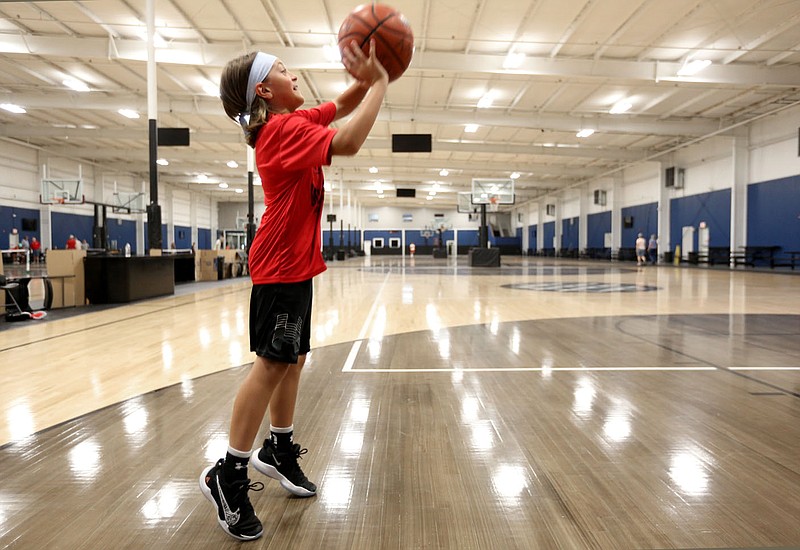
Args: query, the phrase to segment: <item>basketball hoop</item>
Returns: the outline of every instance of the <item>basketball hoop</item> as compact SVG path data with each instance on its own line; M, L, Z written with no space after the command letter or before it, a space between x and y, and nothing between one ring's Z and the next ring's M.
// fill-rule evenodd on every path
M56 202L59 204L64 204L65 202L65 198L63 197L56 197Z

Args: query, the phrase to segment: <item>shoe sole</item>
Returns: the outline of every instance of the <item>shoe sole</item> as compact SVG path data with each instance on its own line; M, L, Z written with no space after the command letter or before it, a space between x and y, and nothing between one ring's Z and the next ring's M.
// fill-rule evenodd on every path
M204 496L210 501L214 508L216 519L221 528L230 536L238 540L245 541L249 541L257 539L261 537L264 529L255 535L250 536L235 534L230 531L227 523L223 520L219 518L219 511L217 507L217 504L210 490L205 481L208 474L213 467L208 467L204 469L199 478L199 483L200 489Z
M295 485L279 472L275 467L260 460L257 450L251 455L251 463L256 470L270 478L277 480L284 489L296 496L304 498L315 496L316 492L310 491L300 486Z

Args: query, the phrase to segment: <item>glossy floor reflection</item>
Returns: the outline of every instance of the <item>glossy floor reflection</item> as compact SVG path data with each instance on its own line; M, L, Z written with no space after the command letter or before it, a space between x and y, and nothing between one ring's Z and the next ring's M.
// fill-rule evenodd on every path
M268 486L251 497L265 528L264 537L246 547L299 549L458 548L632 548L789 547L800 543L800 315L787 297L800 295L800 277L661 268L637 271L603 263L577 264L530 261L478 276L456 265L371 259L336 263L315 285L314 349L306 366L296 421L298 442L309 449L302 466L321 489L314 499L296 499L254 471L250 475ZM16 329L0 333L3 382L14 382L7 358L26 351L89 382L76 396L78 401L136 393L41 431L38 422L59 407L57 384L35 369L29 380L51 397L49 407L23 391L2 402L8 443L0 449L0 468L8 474L0 488L0 548L232 548L242 546L217 528L212 507L197 490L197 474L225 451L231 401L249 366L246 349L246 282L204 292L142 303L48 325L44 335ZM90 347L98 334L114 338L108 358L138 350L138 358L119 370L109 361L94 361ZM649 292L592 291L592 283L654 286ZM64 338L82 338L87 347L54 358ZM551 291L524 285L582 283L584 291Z

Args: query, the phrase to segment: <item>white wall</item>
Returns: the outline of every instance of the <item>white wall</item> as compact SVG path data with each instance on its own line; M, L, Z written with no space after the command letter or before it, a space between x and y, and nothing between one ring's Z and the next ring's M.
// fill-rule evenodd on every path
M749 182L753 183L767 181L792 176L800 174L800 157L798 153L798 127L800 127L800 107L785 111L776 117L770 117L754 123L749 132L750 148L751 152Z

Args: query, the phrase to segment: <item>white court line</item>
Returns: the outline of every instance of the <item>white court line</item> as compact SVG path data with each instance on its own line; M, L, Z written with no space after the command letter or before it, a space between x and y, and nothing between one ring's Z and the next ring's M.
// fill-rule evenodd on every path
M654 372L661 371L711 371L720 370L715 367L554 367L550 368L536 367L490 367L488 368L428 368L408 369L404 368L390 369L347 369L351 372L356 373L425 373L484 372L549 372L562 371L566 372L571 371L596 372L606 371L610 372L621 371L640 371L645 372L650 371Z
M352 371L355 360L363 341L364 340L377 308L379 298L392 272L388 271L375 298L356 341L354 341L350 351L342 369L343 372Z
M800 367L793 367L789 366L787 367L729 367L728 370L735 371L753 370L758 371L800 371Z

